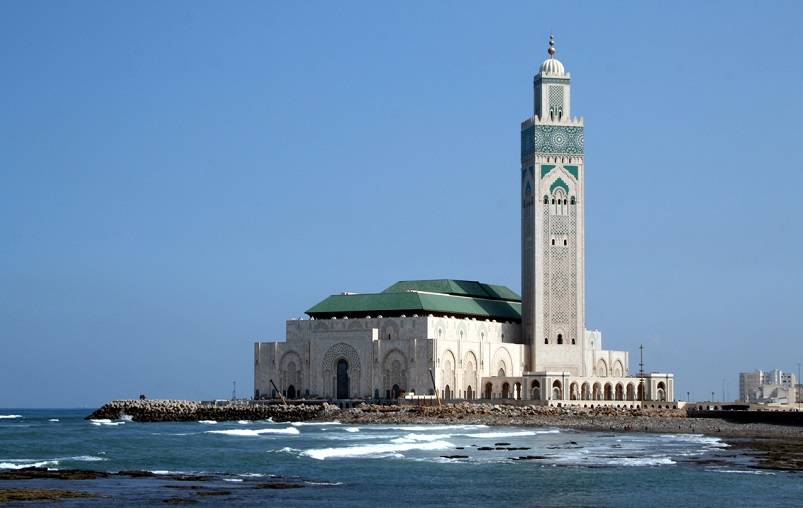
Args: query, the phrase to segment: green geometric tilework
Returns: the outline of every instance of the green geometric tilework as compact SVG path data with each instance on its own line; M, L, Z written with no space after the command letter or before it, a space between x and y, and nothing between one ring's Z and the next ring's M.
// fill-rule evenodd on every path
M542 165L541 168L541 178L542 178L548 174L551 170L555 168L555 165Z
M557 154L578 155L583 154L584 142L584 127L544 125L533 125L521 131L521 158L529 156L536 152L544 154Z
M560 187L562 187L568 195L569 189L568 185L560 178L557 178L552 184L550 187L550 193L554 192L555 188Z
M578 166L573 166L567 165L563 167L576 179L578 179Z

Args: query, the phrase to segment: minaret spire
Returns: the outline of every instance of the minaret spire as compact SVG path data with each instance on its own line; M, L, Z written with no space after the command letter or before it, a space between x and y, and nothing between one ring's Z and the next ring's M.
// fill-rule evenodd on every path
M549 43L548 53L550 56L550 58L554 58L556 51L554 40L554 35L550 32Z

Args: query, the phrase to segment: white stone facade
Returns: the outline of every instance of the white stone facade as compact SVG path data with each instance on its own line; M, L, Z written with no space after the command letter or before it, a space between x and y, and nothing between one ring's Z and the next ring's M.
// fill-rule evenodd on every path
M301 320L286 321L287 338L285 342L259 342L255 344L255 397L275 396L270 379L284 395L332 398L391 398L402 393L433 394L431 368L439 396L446 398L476 398L481 379L493 375L522 377L525 354L524 347L520 342L520 326L516 323L505 323L465 318L417 316L401 317ZM346 383L342 373L338 378L338 363L345 361Z

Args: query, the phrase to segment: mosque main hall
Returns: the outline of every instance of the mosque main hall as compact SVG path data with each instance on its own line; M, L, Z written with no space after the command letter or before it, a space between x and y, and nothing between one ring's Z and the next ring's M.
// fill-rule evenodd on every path
M521 295L504 286L473 281L448 279L399 281L378 293L345 293L329 296L306 311L308 318L286 321L286 341L256 342L254 352L254 398L273 398L280 394L287 398L378 399L436 395L442 399L522 399L549 405L607 405L628 407L674 401L674 374L631 370L629 352L603 349L601 331L585 329L584 234L585 195L584 120L571 115L571 76L555 55L554 39L550 37L548 56L534 77L534 114L521 123Z

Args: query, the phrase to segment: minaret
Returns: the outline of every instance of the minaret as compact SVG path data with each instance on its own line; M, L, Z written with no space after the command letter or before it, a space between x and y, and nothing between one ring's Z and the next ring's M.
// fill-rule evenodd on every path
M554 37L550 35L548 52L549 58L544 61L534 79L534 115L521 124L522 280L522 336L530 350L528 371L565 371L578 376L586 375L583 361L585 348L584 331L584 202L583 119L571 118L571 98L570 75L556 56Z

